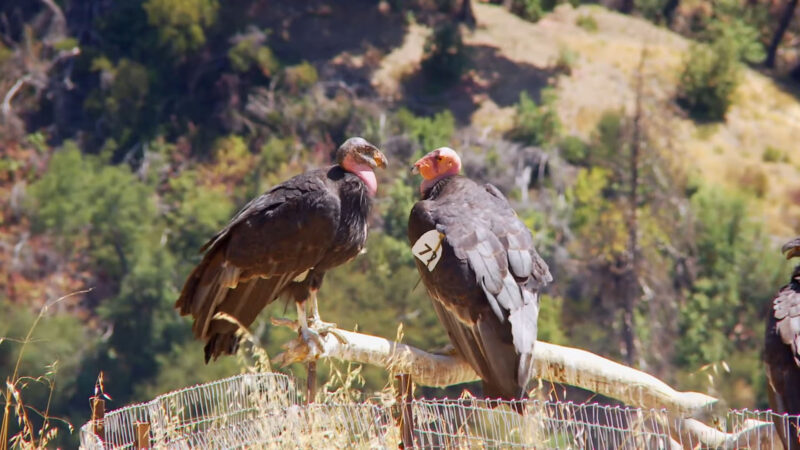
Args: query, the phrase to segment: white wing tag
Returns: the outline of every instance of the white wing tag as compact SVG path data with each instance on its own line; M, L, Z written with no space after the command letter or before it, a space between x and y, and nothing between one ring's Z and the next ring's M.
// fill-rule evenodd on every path
M423 234L412 247L412 253L421 261L425 264L429 271L433 271L441 258L442 250L442 241L445 236L441 233L434 229Z

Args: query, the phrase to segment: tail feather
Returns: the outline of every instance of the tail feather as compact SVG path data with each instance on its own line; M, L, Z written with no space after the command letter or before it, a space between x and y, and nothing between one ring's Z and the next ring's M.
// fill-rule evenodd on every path
M238 349L241 336L238 328L250 326L263 308L280 296L281 292L292 279L291 275L285 275L267 278L255 278L245 281L241 281L235 289L224 289L224 295L214 312L221 313L234 319L233 321L226 317L211 317L204 338L207 343L205 347L206 360L215 359L222 354L234 354Z
M513 345L510 330L501 326L493 314L486 316L474 324L469 325L459 320L438 301L432 301L441 322L447 330L453 344L462 356L479 375L483 379L484 393L485 398L500 398L506 400L523 398L526 393L525 386L518 383L520 358Z
M226 263L224 256L224 247L213 246L189 276L175 305L182 315L192 315L194 319L193 330L195 337L206 341L206 360L217 357L222 354L233 354L237 350L240 336L237 332L240 325L246 327L250 325L265 306L279 296L281 292L297 274L288 274L267 278L257 278L243 279L241 270ZM216 316L221 312L235 320Z

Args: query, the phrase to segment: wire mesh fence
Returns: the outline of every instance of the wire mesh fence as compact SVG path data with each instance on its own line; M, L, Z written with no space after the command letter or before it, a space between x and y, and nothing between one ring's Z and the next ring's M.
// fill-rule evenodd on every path
M148 423L150 428L145 444L151 448L369 448L397 448L402 434L396 425L400 410L388 404L327 402L302 404L294 380L282 374L264 373L242 375L169 393L146 403L125 407L105 415L103 436L96 436L91 422L81 427L81 446L88 449L138 448L135 423ZM783 449L778 430L786 430L792 439L797 439L799 416L778 415L769 411L730 411L726 415L703 422L677 417L664 410L649 410L629 407L534 400L504 401L464 398L460 399L420 399L411 401L413 419L409 427L414 447L436 449L512 448L559 449L647 449L724 448Z

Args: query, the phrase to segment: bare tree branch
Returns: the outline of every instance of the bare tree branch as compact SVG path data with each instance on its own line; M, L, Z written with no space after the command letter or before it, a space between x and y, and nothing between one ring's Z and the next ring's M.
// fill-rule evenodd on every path
M717 403L717 399L701 393L676 391L655 377L583 350L537 341L534 355L537 376L549 381L577 386L620 401L629 405L646 408L665 408L676 414L695 416ZM386 368L390 372L410 374L417 384L430 386L445 386L479 380L478 376L466 362L457 356L433 354L411 346L375 336L335 329L323 337L324 348L319 356L369 364ZM306 362L314 359L315 355L302 340L297 339L285 344L286 352L276 357L276 362L284 365L295 362ZM338 340L336 335L342 337L347 343Z
M704 416L719 400L701 393L677 391L653 376L583 350L537 341L535 348L536 376L552 382L573 385L621 401L625 404L646 409L666 409L675 419L669 424L673 448L682 448L678 442L698 443L715 448L738 448L743 443L752 442L755 435L764 428L774 426L769 422L749 420L742 429L732 433L722 432L692 417ZM369 335L337 329L332 329L322 337L322 351L313 351L300 337L284 345L285 352L275 357L274 362L284 365L313 361L319 358L332 358L384 367L388 372L409 374L418 385L445 386L479 380L478 376L466 362L458 356L430 353L412 346ZM273 319L273 323L296 329L296 322L284 319Z

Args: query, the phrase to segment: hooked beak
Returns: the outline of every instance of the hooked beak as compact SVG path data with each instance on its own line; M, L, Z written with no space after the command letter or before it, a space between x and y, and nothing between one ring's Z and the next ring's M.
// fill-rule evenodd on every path
M388 167L388 161L384 154L379 150L380 149L375 148L373 154L373 159L376 167L382 168L385 169Z
M786 253L786 258L787 260L800 255L800 238L796 238L783 245L781 249L782 253Z
M415 162L411 169L411 174L420 174L423 178L428 179L434 178L436 175L435 170L431 163L431 158L426 156L422 158Z

